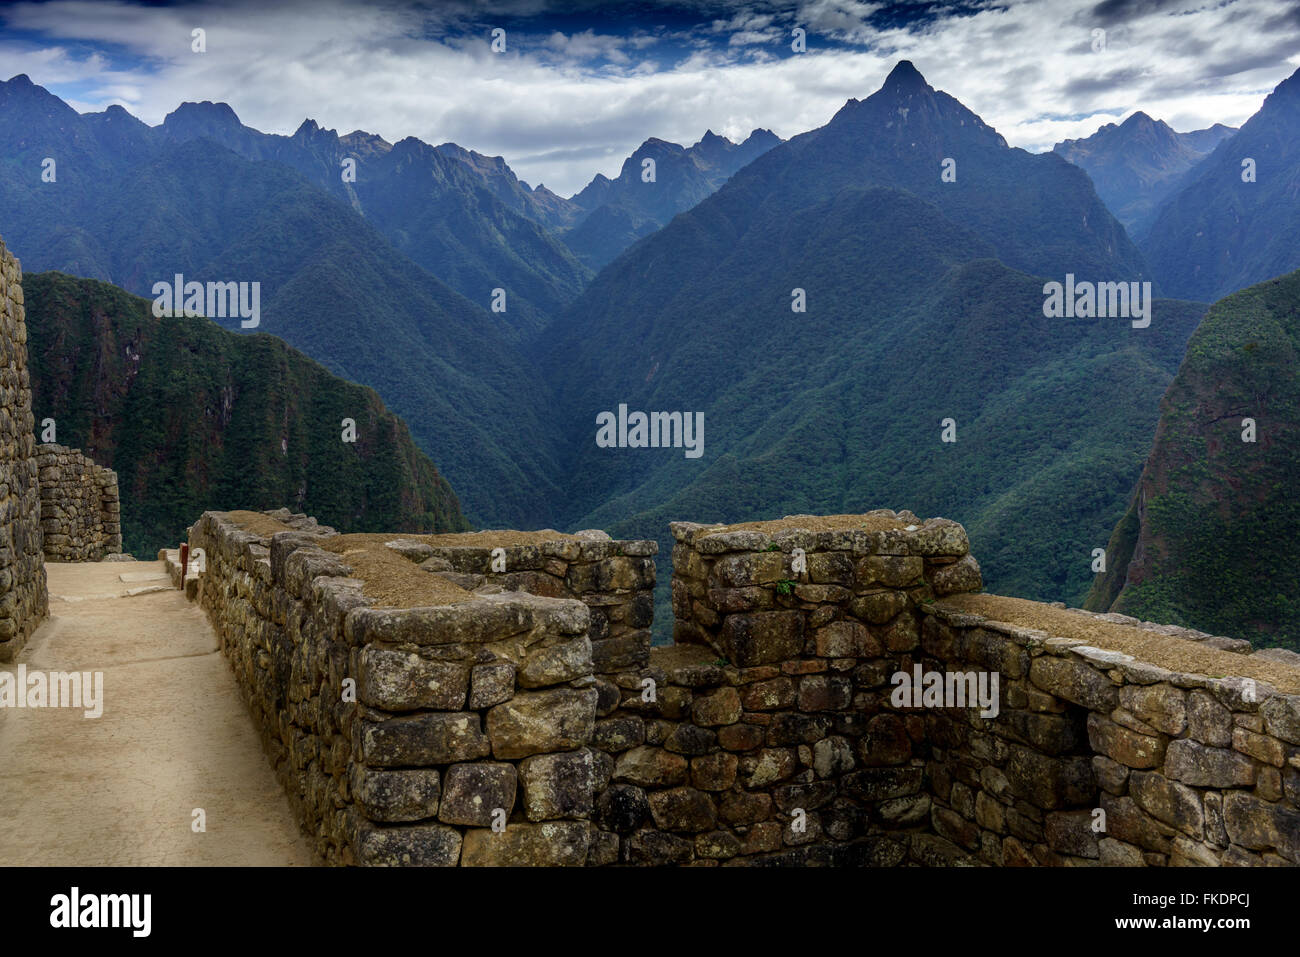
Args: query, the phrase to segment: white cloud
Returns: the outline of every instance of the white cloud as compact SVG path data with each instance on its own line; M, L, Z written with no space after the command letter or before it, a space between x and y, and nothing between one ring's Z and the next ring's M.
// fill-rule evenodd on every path
M847 98L869 96L899 58L911 58L932 85L956 96L1016 145L1039 151L1064 138L1083 136L1140 108L1182 130L1223 122L1237 126L1256 110L1267 92L1300 64L1300 27L1289 0L1261 0L1179 5L1107 23L1107 49L1093 54L1090 43L1097 4L1088 0L1007 0L967 16L942 17L921 26L880 30L870 21L883 4L841 0L814 0L779 10L771 3L734 4L725 16L702 16L698 30L657 29L653 18L581 30L509 30L508 53L495 56L487 45L493 18L543 10L542 0L512 0L491 8L466 2L421 10L398 4L360 5L339 0L305 6L200 3L178 8L55 0L0 8L4 28L43 38L37 49L11 32L0 33L0 71L27 73L57 94L63 87L79 109L100 109L117 102L154 125L183 100L227 101L251 127L290 134L306 116L343 133L360 127L395 141L410 134L436 144L451 140L490 155L504 155L521 177L569 195L599 171L614 176L624 157L649 136L692 144L708 128L736 137L762 125L786 138L826 122ZM790 54L787 28L797 22L809 30L808 54ZM208 53L190 52L190 30L207 29ZM88 57L80 52L91 41L106 53Z

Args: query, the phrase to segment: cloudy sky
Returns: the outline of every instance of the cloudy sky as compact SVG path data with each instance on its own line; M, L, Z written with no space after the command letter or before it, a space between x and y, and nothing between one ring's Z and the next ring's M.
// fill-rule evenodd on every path
M1300 4L1293 0L987 0L880 2L865 0L640 0L631 3L564 0L450 0L446 2L211 0L184 3L52 1L0 5L0 79L24 73L84 112L119 104L152 125L185 100L228 101L246 124L268 132L291 133L307 116L342 133L361 128L394 141L410 134L435 144L449 141L506 159L522 178L569 196L598 172L615 175L624 157L650 135L689 145L709 129L736 139L761 126L787 137L824 124L846 99L870 95L898 59L911 59L931 84L956 96L1016 145L1038 152L1065 138L1083 136L1140 108L1180 130L1244 122L1276 84L1300 67ZM796 27L806 33L806 53L791 49ZM504 30L505 52L492 51L492 31ZM204 30L206 52L193 52L195 29Z

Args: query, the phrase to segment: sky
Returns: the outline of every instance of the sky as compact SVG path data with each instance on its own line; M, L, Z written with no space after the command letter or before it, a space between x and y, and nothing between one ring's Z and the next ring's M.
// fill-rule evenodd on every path
M1140 109L1184 132L1221 122L1236 127L1257 110L1269 90L1300 67L1300 3L1295 0L915 0L643 0L611 3L586 0L450 0L422 3L381 0L198 0L191 2L50 0L0 4L0 79L24 73L84 113L118 104L153 126L184 101L227 101L245 124L267 132L290 134L308 117L342 134L360 128L394 142L408 135L503 156L521 178L571 196L599 172L613 176L636 146L651 136L689 145L710 129L735 140L762 126L785 138L825 124L847 99L870 96L899 59L910 59L932 85L960 99L1015 146L1041 152L1062 139L1085 136ZM504 31L504 51L492 50L495 30ZM795 52L795 29L803 31L805 50ZM204 51L195 51L194 30L203 30Z

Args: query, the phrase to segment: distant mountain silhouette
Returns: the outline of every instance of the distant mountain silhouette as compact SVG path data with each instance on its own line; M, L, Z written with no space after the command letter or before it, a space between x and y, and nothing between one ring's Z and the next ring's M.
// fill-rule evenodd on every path
M1265 99L1263 106L1239 130L1187 173L1179 189L1160 207L1142 244L1149 262L1167 294L1212 301L1237 290L1300 268L1300 69L1283 82ZM1253 167L1253 182L1242 179Z
M768 130L756 129L739 145L708 130L699 142L688 148L656 138L647 139L625 162L615 180L599 175L570 201L575 210L572 229L565 235L565 241L589 267L599 270L637 240L661 228L677 214L691 208L721 187L734 173L782 141ZM654 181L645 181L646 160L654 161Z
M139 295L152 296L152 287L180 273L188 280L261 282L261 331L278 336L345 378L371 386L409 423L417 442L461 493L464 509L475 521L519 525L547 522L545 497L560 477L550 451L549 391L516 348L524 335L517 312L490 313L488 289L471 303L404 255L349 200L331 155L246 129L222 105L203 104L177 111L159 129L150 129L117 109L83 117L50 93L21 77L0 85L0 229L27 272L54 270L107 281ZM459 197L449 208L461 215L491 206L485 190ZM529 230L541 228L514 213L472 227ZM412 144L404 171L420 179L424 152ZM392 152L369 140L372 167L389 161ZM56 182L42 182L43 159L55 159ZM508 299L508 309L517 309L519 295ZM465 164L444 160L454 171Z
M1176 189L1183 175L1236 130L1221 124L1189 133L1178 133L1161 120L1155 120L1139 110L1120 124L1106 124L1088 138L1068 140L1056 144L1053 151L1088 172L1106 205L1132 234L1139 235L1149 226L1149 219L1162 201Z
M263 133L242 125L228 104L186 103L167 116L158 131L167 142L180 143L207 138L248 159L284 163L348 202L407 256L470 300L489 307L494 288L507 291L507 314L520 328L534 333L577 295L591 275L547 228L555 224L553 193L536 194L518 180L500 157L486 158L450 143L436 148L410 136L393 145L359 130L343 138L307 119L291 137ZM345 179L343 165L349 158L355 162L355 179Z

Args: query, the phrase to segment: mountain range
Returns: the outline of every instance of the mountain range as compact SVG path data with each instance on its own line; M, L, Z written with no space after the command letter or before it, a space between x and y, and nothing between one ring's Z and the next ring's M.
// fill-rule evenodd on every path
M1141 247L1167 293L1209 302L1246 287L1300 268L1300 69L1269 94L1259 111L1203 160L1187 172L1182 185L1158 210Z
M1183 175L1235 132L1234 128L1216 124L1206 129L1185 133L1176 132L1162 120L1156 120L1138 110L1120 124L1106 124L1088 138L1066 140L1055 145L1053 151L1085 170L1092 179L1101 198L1131 234L1142 237L1149 228L1152 214L1179 185Z
M1044 318L1043 277L1136 281L1149 276L1141 255L1097 195L1085 172L1056 155L1017 150L955 99L932 88L904 61L873 97L848 103L826 126L776 146L735 174L719 191L609 264L552 330L538 356L546 378L557 383L570 491L558 520L661 538L669 519L738 521L798 512L849 512L883 505L954 517L972 531L990 587L1002 593L1082 600L1090 584L1087 555L1113 528L1148 448L1158 402L1205 307L1159 299L1147 330L1118 319L1058 320ZM599 448L594 440L596 416L618 407L704 413L706 455L690 460L677 450ZM957 442L941 442L941 422L956 420ZM941 179L945 158L956 159L956 182ZM795 290L805 291L806 313L791 310Z
M351 204L284 163L249 159L206 138L169 144L121 110L81 116L57 98L21 77L0 88L0 206L6 238L29 272L53 270L104 280L140 295L151 295L154 284L180 274L190 281L258 281L261 289L260 331L273 333L344 378L374 387L392 409L409 422L416 441L450 480L474 521L527 525L546 521L538 490L558 495L558 466L549 457L547 392L516 347L523 334L511 317L467 300L402 253ZM55 160L55 182L42 182L43 157ZM248 138L241 127L230 127L232 139Z
M697 143L688 148L656 138L648 139L626 159L617 178L611 180L600 173L570 201L577 211L563 239L585 264L597 271L637 240L661 228L677 214L692 207L714 192L740 169L782 141L769 130L756 129L739 145L710 131ZM653 180L648 181L652 169Z
M309 119L290 137L249 129L226 104L185 104L151 128L118 107L83 116L22 76L0 86L0 230L29 270L60 269L147 295L157 280L261 280L261 326L330 371L374 388L454 487L470 523L498 527L603 527L620 536L665 538L669 519L738 521L799 512L846 512L885 506L953 517L967 526L991 591L1038 599L1137 608L1176 567L1145 560L1177 537L1165 528L1139 548L1143 496L1129 497L1153 466L1152 437L1190 368L1207 302L1300 266L1300 98L1293 75L1246 124L1181 134L1142 113L1039 155L1017 148L903 60L871 97L849 100L825 126L784 141L760 128L738 145L710 132L689 148L648 138L613 179L599 176L570 199L521 181L504 161L460 146L324 130ZM621 409L703 415L703 456L676 448L610 448L596 441L598 416ZM1045 315L1046 284L1067 279L1148 289L1149 325L1129 315L1065 319ZM188 452L164 463L139 446L89 438L124 475L187 474L204 469ZM282 470L273 433L258 430L243 454L258 472ZM428 491L397 509L453 526L461 515ZM1099 581L1090 569L1092 551L1110 540L1111 570ZM40 373L56 392L72 367L48 361ZM191 521L189 498L165 512L167 521ZM105 329L82 325L82 355ZM303 494L268 477L269 497ZM1256 182L1242 181L1242 158L1256 159ZM43 159L57 161L57 182L42 181ZM495 289L505 290L505 312L492 309ZM1196 606L1175 612L1198 628ZM1257 323L1281 305L1249 311Z

